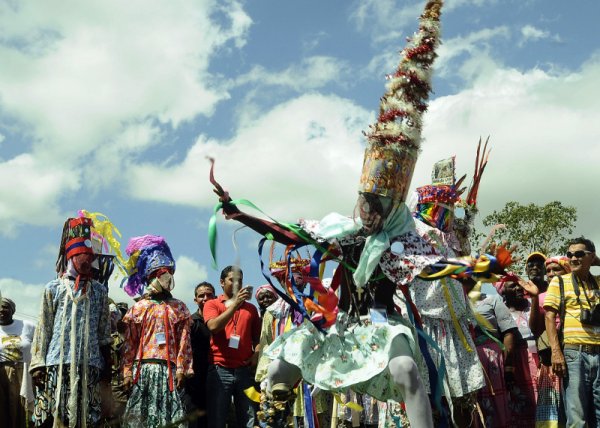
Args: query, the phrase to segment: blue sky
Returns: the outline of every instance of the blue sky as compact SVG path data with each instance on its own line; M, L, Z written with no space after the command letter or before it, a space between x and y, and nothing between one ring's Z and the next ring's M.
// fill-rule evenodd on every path
M82 208L106 214L122 230L124 247L130 237L150 233L165 236L178 262L175 295L191 305L193 284L206 279L218 285L218 272L210 268L206 226L216 200L209 184L207 155L217 158L216 176L234 197L247 197L268 213L284 221L321 217L331 211L352 214L364 146L362 133L374 119L385 84L384 76L394 70L406 37L414 33L424 1L377 0L235 1L64 1L0 1L0 290L17 301L19 314L36 316L43 285L52 278L62 222ZM513 200L543 204L556 199L579 208L578 230L600 243L596 219L600 204L597 199L600 122L600 49L595 19L600 15L600 3L594 0L447 0L442 20L443 43L439 51L431 104L425 120L423 149L413 178L413 188L427 183L433 162L456 154L459 173L470 173L478 137L491 135L492 155L479 193L482 216ZM220 221L219 266L240 260L248 284L262 285L256 252L257 235L244 229L236 233L237 252L230 239L238 226ZM115 282L110 293L117 300L127 299Z

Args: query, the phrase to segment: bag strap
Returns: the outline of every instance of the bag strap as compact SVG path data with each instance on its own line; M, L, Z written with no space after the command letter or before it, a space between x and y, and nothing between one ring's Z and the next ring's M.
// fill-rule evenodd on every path
M560 303L559 308L559 314L560 324L558 332L558 336L559 342L562 347L563 339L563 334L565 318L566 307L564 293L564 282L562 276L559 276Z

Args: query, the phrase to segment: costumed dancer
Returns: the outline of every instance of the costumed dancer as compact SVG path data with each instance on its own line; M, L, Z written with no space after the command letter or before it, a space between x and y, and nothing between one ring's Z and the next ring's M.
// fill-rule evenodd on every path
M79 218L69 218L64 224L56 270L58 278L48 283L45 287L39 320L32 345L32 360L30 369L36 389L35 397L34 420L36 426L55 426L80 427L93 426L100 421L102 409L100 390L100 382L106 382L106 387L110 390L110 347L111 341L108 296L108 289L93 278L93 264L95 256L92 241L99 239L114 251L121 262L120 245L112 233L120 234L105 216L81 211Z
M187 427L181 391L184 385L184 377L193 375L190 330L192 322L191 315L185 304L179 300L172 297L171 292L175 285L173 275L175 271L175 262L166 241L160 236L146 235L130 239L126 251L129 256L127 268L130 275L124 290L130 295L146 295L131 307L123 319L126 326L123 350L123 367L124 387L132 390L123 417L125 427L143 427L155 428L167 425L181 427Z
M320 222L302 222L300 227L286 227L281 224L258 219L240 212L225 191L213 180L225 214L286 245L299 246L309 243L321 248L336 247L342 264L337 271L338 282L326 291L316 280L310 285L321 289L317 309L322 310L318 322L310 323L304 305L308 300L299 296L292 302L307 318L302 325L278 337L264 353L272 361L269 365L266 386L261 395L261 426L284 426L287 422L281 418L288 411L292 388L301 378L323 390L341 392L349 388L382 400L405 401L411 425L415 427L432 426L431 409L415 360L419 355L413 328L395 313L393 298L397 282L411 280L429 265L441 260L442 256L425 253L428 246L414 231L414 223L408 209L404 203L420 147L422 117L430 90L431 66L436 55L435 48L439 42L439 20L442 1L428 1L421 17L419 31L405 50L398 70L391 77L387 92L382 99L379 119L368 134L368 144L365 154L358 201L359 220L332 214ZM332 318L331 302L338 303L334 292L341 283L339 313ZM398 248L402 255L395 255L389 248Z
M451 278L442 278L428 281L418 278L411 284L410 291L412 301L420 313L423 329L437 344L441 353L436 356L436 364L439 368L441 358L445 359L445 375L446 387L444 392L447 399L451 401L453 419L458 426L470 426L476 415L477 391L486 385L481 365L470 330L472 315L461 282ZM435 163L432 174L432 184L417 188L418 202L414 215L417 232L430 244L434 252L448 259L470 254L470 247L464 248L469 239L459 239L454 229L454 214L455 206L460 200L460 195L465 189L459 189L464 177L456 183L454 157ZM429 349L432 354L436 353L434 349Z

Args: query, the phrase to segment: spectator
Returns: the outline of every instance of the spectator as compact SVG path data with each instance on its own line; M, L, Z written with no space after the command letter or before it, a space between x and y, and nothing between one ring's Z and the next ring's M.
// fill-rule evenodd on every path
M28 373L27 366L31 359L30 350L35 328L32 322L12 319L16 309L16 305L11 299L0 296L0 414L2 418L2 426L8 428L25 428L31 415L28 409L33 400L33 393L31 389L31 380Z
M501 428L509 426L510 414L508 405L509 393L509 387L514 384L514 350L515 336L519 337L517 326L509 310L499 295L492 295L480 294L474 304L477 311L488 322L484 325L475 329L476 335L475 341L477 345L477 351L487 378L486 386L478 392L478 399L483 415L485 428ZM495 337L496 342L484 333L483 328L487 329L489 335ZM500 339L504 346L504 353L498 343Z
M69 218L65 223L56 268L58 278L49 282L44 289L39 320L32 344L32 360L30 369L36 389L35 398L34 421L36 426L93 426L98 423L102 415L102 405L100 393L100 381L110 383L110 346L111 342L108 297L106 287L92 279L92 263L95 255L91 245L93 221L88 217Z
M205 303L215 298L215 290L212 284L205 282L201 282L195 287L194 300L198 307L198 310L192 314L191 342L192 346L194 376L188 379L186 383L186 389L188 397L189 408L187 409L190 416L189 428L202 428L207 427L207 405L206 407L207 385L208 357L210 349L210 332L204 321L203 315L203 311Z
M538 374L538 397L536 413L536 426L539 428L546 426L551 427L558 426L564 426L566 418L564 411L564 400L561 392L562 386L562 379L552 372L551 365L551 351L544 323L543 332L538 339L538 353L540 360L540 364ZM562 257L551 257L546 259L545 264L547 281L551 281L555 276L567 274L571 271L567 257ZM545 316L545 311L543 308L546 292L539 293L539 305L541 306L539 317L543 323ZM557 318L557 328L560 328L560 322Z
M165 239L159 236L147 235L131 239L126 250L130 258L128 265L131 273L126 288L141 293L143 287L148 296L136 302L127 313L123 320L126 325L125 341L123 347L123 375L125 388L131 390L124 417L124 426L135 428L141 427L156 428L167 425L173 427L188 427L184 421L185 413L180 394L184 385L184 376L192 376L192 352L190 338L191 316L185 304L171 296L171 291L175 285L173 277L175 270L175 262Z
M531 310L531 301L525 297L525 287L527 283L519 278L507 276L498 285L498 291L504 298L505 303L517 325L520 335L515 344L515 351L514 384L509 390L510 394L509 405L511 416L509 427L534 427L537 401L537 373L539 360L537 354L537 350L535 338L529 326L529 318Z
M598 426L600 422L600 363L600 309L598 305L598 283L600 277L591 275L590 266L599 264L593 242L581 236L570 241L567 253L572 273L554 277L549 286L544 302L546 327L551 348L551 359L552 369L556 375L563 378L564 400L568 427ZM556 326L556 319L559 314L562 325L561 330L563 338L559 336Z
M259 315L255 306L247 302L251 297L251 291L248 287L240 289L243 277L242 271L238 267L228 266L221 272L220 281L223 290L223 294L205 303L203 313L208 328L212 334L207 385L210 392L207 398L209 427L214 428L221 428L225 427L229 406L233 397L236 413L237 427L253 428L255 419L255 405L243 391L254 385L251 367L256 366L259 354L259 342L261 325Z
M256 302L257 300L259 307L261 320L263 318L265 313L266 309L278 299L276 292L270 284L265 284L258 287L255 294Z

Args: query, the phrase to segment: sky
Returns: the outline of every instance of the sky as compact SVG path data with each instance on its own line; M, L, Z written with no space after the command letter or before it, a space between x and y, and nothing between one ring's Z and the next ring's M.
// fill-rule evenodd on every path
M245 274L244 283L256 286L266 282L260 272L256 233L219 218L218 269L212 269L206 230L216 201L208 179L208 156L216 158L215 177L236 198L248 198L267 214L282 221L322 217L330 212L353 214L365 142L363 133L374 120L387 75L395 70L406 38L417 30L417 18L425 2L413 0L264 0L251 2L232 0L134 0L128 1L8 0L0 2L0 292L17 302L17 318L36 317L44 285L55 277L54 268L63 222L81 209L106 214L121 231L123 249L131 237L152 233L166 237L177 263L175 295L194 309L193 287L204 279L218 286L221 267L239 262ZM577 232L600 244L600 232L597 225L600 143L600 44L596 28L600 5L596 0L447 0L442 17L442 42L435 68L431 101L424 119L424 140L411 187L429 184L432 163L456 154L457 172L472 174L477 140L489 135L493 153L481 184L479 202L481 217L501 208L509 201L543 204L556 200L578 208ZM113 277L109 295L116 301L132 302L119 286L122 278Z

